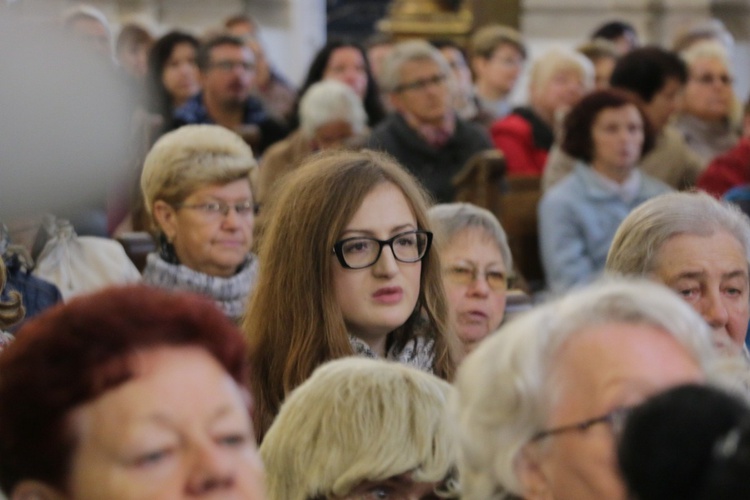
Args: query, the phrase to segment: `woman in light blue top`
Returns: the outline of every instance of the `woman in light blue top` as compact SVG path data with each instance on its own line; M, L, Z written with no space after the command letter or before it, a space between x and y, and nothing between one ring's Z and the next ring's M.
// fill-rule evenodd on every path
M542 262L545 270L548 288L556 294L576 285L590 281L603 270L608 250L618 226L631 210L648 199L671 189L667 185L640 172L637 166L640 158L652 148L654 141L654 132L636 97L624 91L613 89L592 92L571 110L565 121L565 137L561 148L579 161L571 174L543 196L539 206L539 230Z

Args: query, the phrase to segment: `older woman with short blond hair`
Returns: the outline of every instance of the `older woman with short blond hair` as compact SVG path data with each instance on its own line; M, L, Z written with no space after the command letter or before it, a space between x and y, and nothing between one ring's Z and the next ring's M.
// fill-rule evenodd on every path
M261 453L266 469L269 500L366 499L377 498L420 499L437 498L436 491L448 490L456 453L453 426L445 409L454 389L445 381L414 368L381 360L347 358L329 362L317 369L308 380L291 393L262 444Z
M159 238L159 251L148 256L143 278L147 284L167 288L191 291L212 297L230 318L238 320L255 282L258 264L257 259L252 252L255 204L251 179L256 163L251 150L237 134L217 125L189 125L165 135L153 146L146 158L141 178L141 187L146 207Z

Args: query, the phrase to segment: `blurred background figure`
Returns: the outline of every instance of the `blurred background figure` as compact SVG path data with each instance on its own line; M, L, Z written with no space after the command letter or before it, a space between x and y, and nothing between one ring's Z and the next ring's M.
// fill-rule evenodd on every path
M645 201L671 189L666 184L640 172L638 167L641 157L653 147L654 133L645 112L632 94L616 89L607 89L593 92L582 99L566 118L562 149L579 160L572 173L546 192L539 203L539 230L541 257L549 289L555 293L564 292L570 288L593 280L603 271L610 245L619 225L630 211Z
M618 451L618 459L624 480L632 497L641 500L661 500L669 498L688 500L732 500L743 498L750 488L750 409L744 401L715 388L703 386L687 385L675 388L653 397L631 411L626 421Z
M134 80L143 83L148 70L148 55L154 42L154 38L144 27L134 23L130 23L123 26L118 35L115 45L115 54L117 61L122 69Z
M689 147L707 164L715 157L731 149L739 139L739 133L733 116L736 97L732 88L733 78L726 49L717 41L703 41L692 45L680 54L687 64L689 76L683 95L680 113L676 117L674 124L682 134Z
M200 91L199 71L196 60L199 42L195 37L187 33L178 31L172 31L159 38L152 46L148 56L148 110L161 118L162 123L158 133L153 141L162 133L174 129L173 116L175 110L183 105Z
M527 50L520 33L514 29L507 26L495 25L490 25L477 30L470 40L470 47L471 67L474 73L475 81L475 95L477 96L480 113L488 116L486 125L509 114L512 109L509 97L520 75L527 56Z
M576 50L588 58L592 63L594 70L594 89L602 89L610 86L610 78L619 57L620 56L614 43L604 39L599 38L578 46Z
M268 500L306 500L315 498L368 499L384 498L405 499L438 499L437 492L450 491L449 482L453 474L456 457L454 434L446 409L448 401L453 394L453 388L445 381L414 368L378 360L348 358L329 362L317 369L308 380L291 393L263 442L261 452L268 476ZM458 498L440 494L439 498Z
M146 158L141 178L141 187L147 211L158 237L158 251L149 255L142 275L145 283L163 288L195 292L211 297L228 317L238 322L254 287L258 270L258 260L252 252L255 205L250 179L256 165L252 152L239 136L217 125L193 125L183 127L163 136L153 147Z
M300 101L300 127L286 139L272 146L263 157L258 177L256 202L260 204L265 203L265 198L284 175L297 168L305 158L314 152L343 147L358 142L362 142L367 132L367 117L360 99L350 87L336 80L324 80L311 86Z
M245 385L247 372L245 346L239 331L207 300L192 295L169 293L140 286L109 289L94 295L76 298L28 322L0 359L0 485L9 498L116 498L132 500L151 497L214 496L264 500L263 471L250 418L251 399Z
M513 272L513 262L506 234L495 216L489 211L467 203L436 204L428 211L436 236L436 243L441 254L441 261L448 303L451 309L456 332L463 345L466 354L474 350L481 341L500 326L505 314L506 295Z
M278 71L269 61L264 47L260 40L258 24L249 16L241 14L228 18L225 22L225 27L229 33L242 39L255 56L255 77L253 93L263 102L265 109L279 120L285 121L292 112L296 101L296 90Z
M640 98L645 111L656 134L654 148L641 159L640 166L642 171L664 182L674 188L684 190L694 186L698 176L704 167L703 161L690 149L682 135L671 123L671 119L678 110L684 87L688 77L687 67L680 57L674 53L655 46L637 48L620 58L617 62L610 78L611 87L631 91ZM571 171L575 164L575 159L561 151L556 145L549 154L543 175L543 188L548 189Z
M367 57L373 75L378 83L382 75L383 63L392 49L395 42L391 36L381 33L377 33L368 39L365 44Z
M504 153L509 175L541 176L546 162L548 153L555 139L555 132L565 115L593 86L593 67L590 61L581 54L561 47L553 47L532 61L529 78L529 105L514 109L508 116L493 123L490 130L495 146Z
M63 30L84 47L113 63L113 56L112 35L111 28L107 19L102 11L90 5L81 4L66 11L63 16Z
M606 23L602 25L593 32L589 38L593 41L600 39L608 40L615 45L618 55L623 55L636 48L640 45L638 36L634 27L630 24L623 21L615 20Z
M717 156L712 160L700 176L697 183L698 187L718 197L722 196L734 188L741 188L750 184L750 97L743 108L743 131L742 136L736 145L724 153Z
M430 40L431 45L438 49L445 58L451 68L452 78L452 106L457 115L464 120L482 122L473 89L472 74L467 62L465 51L456 42L446 39Z
M350 86L360 98L367 113L369 126L374 127L385 117L386 113L382 103L378 83L373 76L365 51L359 44L352 41L342 40L329 40L318 52L311 63L306 77L298 93L298 99L302 98L309 87L320 81L328 79L335 79ZM292 127L297 127L299 120L299 106L297 105L289 121Z
M4 262L0 258L0 352L12 341L13 337L7 330L12 326L21 321L25 315L25 311L20 293L16 291L10 291L6 292L7 272Z
M451 70L446 60L438 50L425 41L413 40L398 43L386 60L382 79L383 89L389 93L390 102L395 111L373 130L366 147L386 152L393 156L424 185L437 202L452 202L456 191L452 179L474 154L492 148L492 144L485 130L479 125L464 120L457 116L451 105L451 92L448 80L451 76Z
M255 78L255 62L253 53L247 48L242 40L232 35L221 34L207 40L199 47L197 59L201 84L201 92L190 98L174 112L174 125L178 127L189 124L218 124L242 136L245 141L252 146L255 153L261 155L272 144L284 138L288 132L286 126L266 112L260 100L251 93Z
M705 20L698 21L688 25L682 30L677 33L672 43L672 48L675 52L680 53L686 50L695 44L708 41L715 41L719 43L724 47L728 54L731 54L735 44L734 37L722 22L718 19L713 18Z

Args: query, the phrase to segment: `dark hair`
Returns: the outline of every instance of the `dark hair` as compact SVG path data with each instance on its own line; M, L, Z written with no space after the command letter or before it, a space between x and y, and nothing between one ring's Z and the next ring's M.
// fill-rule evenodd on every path
M210 38L201 44L198 50L196 62L201 72L207 71L211 62L211 53L213 49L219 46L228 45L243 48L245 47L244 41L239 37L229 34L223 33Z
M590 39L602 38L613 41L623 36L628 33L636 33L634 28L631 24L621 21L611 21L602 25L591 34Z
M582 98L579 102L567 115L564 122L564 135L561 147L567 154L590 163L593 156L593 143L592 130L594 122L601 111L607 108L618 108L628 105L636 106L643 122L644 141L641 150L641 158L654 147L655 132L643 108L641 101L636 95L624 90L612 88L594 91Z
M136 352L163 346L198 346L208 351L239 384L244 385L247 370L244 340L237 329L209 299L194 295L164 291L139 285L109 289L89 296L82 296L48 310L24 324L14 341L0 356L0 486L8 495L23 479L34 479L64 490L76 439L68 424L69 413L77 407L95 399L134 376L130 357Z
M744 402L715 388L695 385L685 385L657 395L633 410L627 421L618 449L618 458L623 477L630 493L640 500L672 499L693 500L724 500L744 498L750 487L750 429L747 425L750 410ZM734 440L730 433L738 431L736 447L728 446L727 440ZM735 489L740 483L743 488Z
M382 103L377 84L373 76L367 56L362 46L353 41L342 39L335 39L327 42L318 52L311 63L306 77L303 84L298 93L298 97L289 120L290 125L292 129L297 128L299 124L299 102L310 86L322 80L326 68L333 52L338 49L349 47L354 48L361 53L364 61L367 78L367 86L363 100L363 104L368 117L368 126L373 127L385 117L386 113Z
M188 44L198 51L199 45L197 38L187 33L178 31L172 31L159 38L151 48L148 58L148 69L149 109L154 112L159 113L165 121L165 129L171 129L170 125L172 113L172 99L163 83L162 77L165 66L177 46L183 44Z
M676 79L682 84L687 83L688 71L685 62L673 52L654 46L637 48L621 57L617 62L610 78L610 84L614 87L623 88L639 95L642 100L647 103L651 102L655 94L662 90L669 79Z

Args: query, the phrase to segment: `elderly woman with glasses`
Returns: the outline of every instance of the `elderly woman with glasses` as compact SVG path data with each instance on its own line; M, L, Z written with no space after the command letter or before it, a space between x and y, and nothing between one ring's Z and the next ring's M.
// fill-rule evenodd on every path
M459 368L456 383L458 394L452 409L459 431L459 455L458 466L462 500L522 498L526 500L624 500L628 497L616 468L616 438L628 409L656 393L683 383L702 383L712 371L715 356L707 327L689 305L660 285L643 281L610 281L573 291L532 311L505 326L471 353Z
M355 355L403 362L450 380L454 370L454 338L450 329L438 255L431 246L432 236L426 214L427 199L419 184L389 157L373 152L334 151L313 157L288 176L269 206L267 226L260 244L259 255L262 262L256 291L251 300L243 325L249 340L256 400L256 428L261 435L267 430L288 393L309 377L317 366L333 359Z
M445 287L456 330L466 353L470 352L488 335L499 327L504 317L508 280L512 270L512 258L506 235L498 220L491 212L468 203L437 204L428 211L437 235L436 241L441 251Z
M250 177L256 166L252 151L238 135L218 125L189 125L165 135L153 147L146 158L141 178L141 187L147 210L158 233L159 251L148 256L142 279L148 284L165 288L190 291L211 297L231 319L238 320L244 309L247 299L255 284L258 264L257 259L250 251L253 243L254 213L254 200Z

